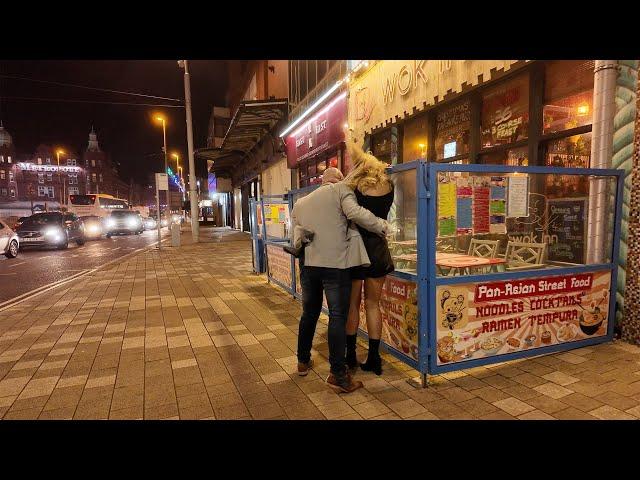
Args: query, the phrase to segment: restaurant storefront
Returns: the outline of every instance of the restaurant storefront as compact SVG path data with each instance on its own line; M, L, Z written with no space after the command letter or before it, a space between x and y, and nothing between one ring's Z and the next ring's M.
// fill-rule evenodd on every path
M371 150L374 155L392 165L419 159L431 161L465 164L490 164L520 166L534 165L589 167L593 110L594 60L555 61L423 60L399 61L377 61L350 84L349 103L349 121L354 140ZM571 183L567 189L580 187Z
M339 91L316 108L309 119L302 122L286 133L286 150L289 169L297 169L298 176L297 180L299 188L320 184L322 175L327 168L334 167L339 169L346 174L348 170L348 162L346 156L345 136L347 117L347 91Z

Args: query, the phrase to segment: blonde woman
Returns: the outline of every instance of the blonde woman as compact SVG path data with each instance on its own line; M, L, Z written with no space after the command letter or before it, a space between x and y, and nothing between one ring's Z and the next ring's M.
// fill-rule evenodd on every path
M346 330L347 335L346 362L350 369L357 369L356 342L363 281L364 283L364 297L369 346L367 361L359 366L365 371L372 371L378 375L382 373L379 351L382 323L379 303L386 275L394 271L394 264L385 238L358 227L366 248L371 265L367 267L355 267L351 269L352 286L349 313ZM394 198L394 190L392 182L385 172L387 165L358 147L351 144L349 152L354 168L342 181L353 190L360 206L364 207L380 218L386 220Z

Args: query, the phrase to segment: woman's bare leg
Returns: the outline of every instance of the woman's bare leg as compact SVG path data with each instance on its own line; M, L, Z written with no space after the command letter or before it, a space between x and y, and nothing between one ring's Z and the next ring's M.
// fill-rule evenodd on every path
M361 298L362 284L362 280L352 280L352 285L348 318L346 328L346 335L353 335L357 333L359 323Z
M365 305L367 328L369 338L379 340L381 336L382 329L382 325L380 309L380 301L382 289L386 277L382 277L378 278L367 278L365 281Z

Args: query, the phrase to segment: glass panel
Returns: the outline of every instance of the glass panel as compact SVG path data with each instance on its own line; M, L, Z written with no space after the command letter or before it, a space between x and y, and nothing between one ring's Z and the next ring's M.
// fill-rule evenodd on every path
M428 126L427 116L423 114L410 120L405 123L403 134L403 162L410 162L422 158L422 159L426 158L427 150Z
M547 143L545 147L545 164L549 166L572 168L588 168L590 164L591 142L591 133L590 133L554 140ZM576 176L559 175L547 179L546 188L546 194L551 197L556 197L582 195L588 194L588 179L583 176Z
M469 153L469 136L471 125L471 120L470 116L471 110L470 101L466 101L450 107L440 110L436 116L436 130L435 139L436 159L441 160Z
M394 202L391 208L388 219L392 226L392 234L389 239L389 247L394 263L396 271L417 275L417 220L416 168L402 172L394 173L391 177L395 187Z
M528 146L512 149L502 150L495 152L488 153L480 155L480 163L485 164L511 165L514 166L528 166Z
M546 65L545 92L545 103L543 109L543 133L546 134L574 128L592 123L593 105L594 60L574 60L572 61L558 61L550 62Z
M611 262L611 240L606 238L613 230L613 200L615 192L615 178L609 177L599 180L592 177L549 174L496 174L457 172L440 172L438 176L436 262L438 275L446 276L565 267L569 265L581 265L586 264L589 215L595 215L594 223L602 226L601 230L593 230L594 239L590 248L602 252L601 264ZM549 186L565 182L567 177L582 183L583 191L548 195Z
M289 204L276 204L264 203L264 219L266 227L267 237L278 238L288 238L289 236L290 219Z
M482 129L482 144L483 148L499 145L509 144L528 138L529 104L529 78L527 73L516 78L489 89L483 94L481 119Z

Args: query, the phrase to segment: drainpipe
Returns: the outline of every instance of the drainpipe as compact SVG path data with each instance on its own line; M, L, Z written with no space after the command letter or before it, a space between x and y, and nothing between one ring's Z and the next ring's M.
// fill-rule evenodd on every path
M618 65L617 60L595 60L593 106L594 111L591 148L591 168L611 168L611 162L613 146L613 135L614 131L613 122L616 107L615 102L616 81L618 73ZM589 202L587 248L587 263L604 263L607 253L605 249L605 236L609 233L606 228L608 211L608 179L598 178L591 178L589 185Z

